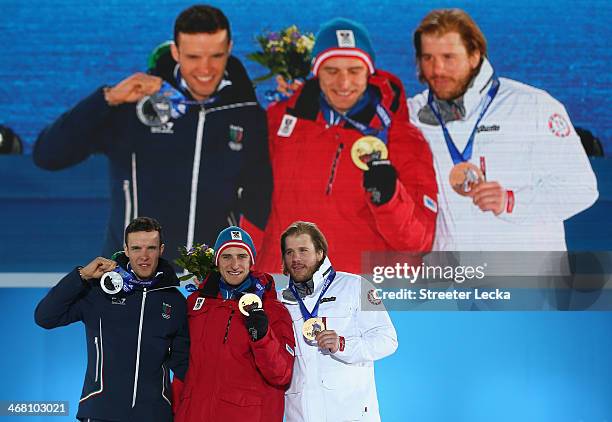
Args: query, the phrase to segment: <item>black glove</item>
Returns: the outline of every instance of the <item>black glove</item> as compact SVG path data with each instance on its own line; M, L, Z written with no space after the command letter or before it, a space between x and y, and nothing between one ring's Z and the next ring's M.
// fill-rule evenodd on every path
M365 190L371 193L370 199L373 204L378 205L382 205L388 202L393 196L395 192L397 172L388 159L369 162L369 169L364 172L363 181L363 186Z
M257 308L249 311L249 316L245 316L245 325L253 341L258 341L266 335L268 328L268 318L266 314L262 308Z

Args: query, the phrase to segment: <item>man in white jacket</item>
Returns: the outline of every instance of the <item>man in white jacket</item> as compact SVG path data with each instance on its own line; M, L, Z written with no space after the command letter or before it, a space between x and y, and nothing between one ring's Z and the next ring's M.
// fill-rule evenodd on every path
M327 256L328 247L324 236L314 223L295 222L286 229L280 238L284 272L290 276L289 287L279 293L279 297L291 314L296 341L294 372L290 387L285 395L285 418L286 422L307 421L311 422L380 421L374 374L374 361L392 354L397 349L397 334L382 303L374 306L380 310L362 311L362 291L368 292L361 285L367 282L357 275L344 272L336 272Z
M486 40L475 22L461 9L433 10L422 21L413 35L420 80L428 84L429 89L409 100L410 119L424 134L432 149L439 188L437 228L433 249L448 251L566 251L563 221L592 205L598 197L596 181L589 162L563 105L544 91L512 80L497 77L487 57Z

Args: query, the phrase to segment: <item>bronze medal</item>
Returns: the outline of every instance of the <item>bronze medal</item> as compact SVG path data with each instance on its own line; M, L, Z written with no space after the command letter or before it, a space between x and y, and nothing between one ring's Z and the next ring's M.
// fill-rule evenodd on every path
M482 171L478 167L471 163L467 162L462 162L455 165L451 170L449 176L449 181L452 188L461 196L472 196L472 191L474 187L485 180Z
M307 340L314 341L318 333L326 329L324 319L320 317L313 317L305 321L303 325L302 330L303 335Z
M238 306L241 313L246 316L249 316L249 312L253 310L253 309L262 308L262 302L260 298L256 295L252 293L247 293L240 298Z
M369 163L373 161L382 160L386 160L388 157L388 150L386 145L379 138L372 136L367 136L360 138L354 142L351 148L351 157L354 164L362 170L367 171L369 168Z

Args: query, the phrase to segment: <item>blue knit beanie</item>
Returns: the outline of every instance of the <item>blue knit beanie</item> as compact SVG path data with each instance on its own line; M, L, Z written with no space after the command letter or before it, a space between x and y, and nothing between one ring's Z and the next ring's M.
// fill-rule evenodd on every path
M316 36L312 54L313 58L312 67L312 73L317 76L319 68L325 60L334 57L351 57L360 59L365 63L372 75L375 71L374 63L375 61L375 55L367 29L362 25L354 21L343 18L337 18L323 24Z
M218 265L219 256L223 250L232 247L237 247L245 249L251 257L251 265L255 265L255 259L256 251L252 239L248 233L241 228L234 226L230 226L220 232L214 246L215 254L215 265Z

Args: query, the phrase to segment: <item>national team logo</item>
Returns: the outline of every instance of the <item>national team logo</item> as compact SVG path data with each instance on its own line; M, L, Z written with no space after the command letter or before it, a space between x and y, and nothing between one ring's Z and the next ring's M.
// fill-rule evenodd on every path
M282 119L281 124L277 132L277 135L283 137L287 137L291 136L297 122L297 118L291 115L285 114Z
M232 240L242 240L242 236L240 231L230 231Z
M171 305L164 302L162 302L162 314L161 314L164 319L170 319L171 317L171 313L172 307Z
M549 118L548 122L548 126L551 131L555 136L560 137L565 137L569 136L570 132L571 132L570 125L565 118L557 113L553 113Z
M231 124L229 127L229 134L230 140L228 145L232 151L238 151L242 150L243 146L242 141L244 137L244 128L240 126Z
M337 30L336 33L338 46L342 48L355 48L355 41L354 34L352 30Z

